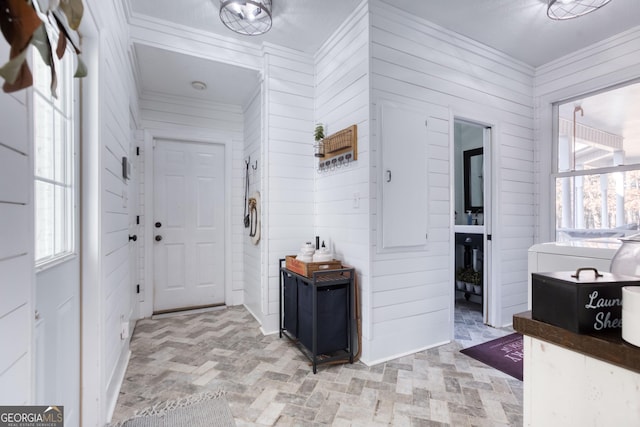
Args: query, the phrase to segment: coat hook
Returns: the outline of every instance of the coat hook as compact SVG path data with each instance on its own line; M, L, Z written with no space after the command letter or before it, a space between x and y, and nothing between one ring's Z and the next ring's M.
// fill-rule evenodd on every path
M248 168L250 164L250 155L246 161L245 159L245 165L247 169L248 169Z
M255 163L255 167L254 165L251 165L252 168L255 172L258 168L258 162L256 159Z

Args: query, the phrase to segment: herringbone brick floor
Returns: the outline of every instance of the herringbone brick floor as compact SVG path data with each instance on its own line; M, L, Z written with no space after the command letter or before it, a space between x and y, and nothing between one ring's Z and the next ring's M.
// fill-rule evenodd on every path
M510 332L485 327L472 305L463 301L456 311L456 342L370 367L360 363L319 367L317 375L313 374L307 360L288 339L279 339L277 335L262 336L257 323L244 307L233 307L218 311L159 319L144 319L137 323L131 345L132 354L112 422L128 418L136 411L166 400L176 399L198 392L224 390L238 426L312 426L317 425L354 426L522 426L522 383L458 352L463 348Z

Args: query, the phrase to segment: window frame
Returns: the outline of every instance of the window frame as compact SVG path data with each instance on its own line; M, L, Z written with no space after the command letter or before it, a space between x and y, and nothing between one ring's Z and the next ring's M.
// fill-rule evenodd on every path
M559 115L560 106L581 99L635 84L640 83L640 79L636 78L605 87L598 90L590 91L584 93L551 103L551 147L552 151L550 181L550 203L549 207L551 214L550 218L551 224L550 231L553 237L553 241L558 241L557 212L557 196L556 183L559 178L570 178L608 174L619 172L640 171L640 162L599 168L574 170L559 172L559 148L560 140L559 135L560 119Z
M53 267L78 256L79 242L79 213L78 209L79 197L79 155L78 151L79 123L79 83L73 76L74 68L76 64L74 55L69 46L61 61L54 56L58 82L58 99L54 98L50 91L49 68L42 60L37 50L33 48L31 58L34 80L30 95L31 107L30 119L32 132L33 160L32 168L33 178L34 264L37 272ZM63 191L64 207L62 212L54 208L49 226L53 228L52 249L44 256L38 257L38 183L45 183L52 186L54 193L53 200L56 201L55 191ZM47 135L47 139L55 144L61 143L63 147L62 162L63 171L59 173L53 172L53 177L42 176L38 174L38 135L44 128ZM51 126L38 128L38 114L37 110L39 102L44 102L51 119ZM48 78L41 84L37 81L39 69L44 69ZM49 167L55 168L55 153L47 160L53 164ZM63 122L61 138L59 130L56 126ZM55 145L52 150L56 150Z

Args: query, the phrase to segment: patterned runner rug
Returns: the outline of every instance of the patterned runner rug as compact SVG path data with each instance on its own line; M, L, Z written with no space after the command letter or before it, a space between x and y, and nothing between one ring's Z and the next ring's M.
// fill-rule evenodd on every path
M214 393L209 392L190 396L179 400L164 402L142 411L131 418L114 425L111 427L209 427L213 426L230 427L236 426L234 419L227 401L222 392Z

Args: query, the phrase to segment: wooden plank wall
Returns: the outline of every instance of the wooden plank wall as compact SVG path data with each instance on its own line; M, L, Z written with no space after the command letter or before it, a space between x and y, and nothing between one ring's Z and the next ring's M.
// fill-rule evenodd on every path
M267 288L262 301L262 310L265 315L262 327L265 332L275 332L278 326L279 259L297 252L303 243L313 239L314 205L313 182L315 171L312 160L313 124L313 59L309 56L290 50L268 45L265 49L264 76L265 102L264 106L265 124L263 164L265 168L263 179L263 244L267 245L266 263Z
M496 157L494 178L497 182L494 215L494 265L500 265L493 278L498 300L497 326L511 323L511 313L526 309L527 287L527 249L533 242L534 227L533 170L533 69L492 49L396 9L382 1L370 1L372 115L381 100L390 100L432 110L436 120L435 127L448 136L450 115L487 120L496 125ZM430 240L435 243L427 253L381 255L374 252L372 266L372 345L369 357L373 361L385 359L447 341L450 333L446 326L452 323L451 302L453 244L450 240L451 196L447 190L451 184L449 173L449 147L442 146L435 149L430 160ZM371 142L374 150L377 141L374 135Z
M337 258L357 269L359 287L361 291L363 311L367 311L369 306L370 254L370 175L369 72L368 6L363 2L319 50L315 57L315 121L324 124L326 136L355 124L358 128L358 159L347 166L320 173L314 171L315 183L315 233L333 249ZM313 142L313 135L308 131L306 138L309 153ZM368 323L363 322L365 341L368 334ZM313 167L317 169L317 159L313 159Z
M7 405L23 405L31 402L33 392L32 349L34 297L33 259L34 255L33 234L33 203L32 146L28 129L27 95L31 92L24 90L13 94L0 93L0 121L2 129L0 134L0 342L5 343L0 354L0 402ZM3 40L0 44L0 58L9 58L9 45Z
M128 339L121 339L122 322L128 322L133 316L134 311L130 267L128 231L129 211L137 209L128 203L128 194L139 191L134 181L127 181L122 178L122 157L127 155L133 163L137 159L131 156L132 138L130 128L130 111L138 111L134 96L136 92L129 62L129 53L128 29L121 4L96 4L91 7L100 27L110 29L102 33L100 45L100 75L102 79L99 104L100 118L101 170L100 186L101 202L101 276L98 283L100 288L101 302L102 359L101 364L102 377L101 382L105 399L101 404L105 415L115 406L122 376L128 359Z
M243 206L239 206L237 215L234 215L234 221L240 221L242 239L238 242L242 247L243 254L242 265L243 302L256 318L262 319L261 303L262 297L262 257L265 241L262 237L266 232L262 226L261 232L261 243L254 245L249 235L249 230L242 225ZM256 191L262 192L262 175L264 168L262 153L262 92L259 87L252 98L244 108L244 160L250 159L251 163L249 167L249 197ZM241 189L234 188L234 192L244 196L244 189L245 163L241 162ZM264 206L262 202L259 210L263 214ZM252 169L257 163L257 170Z

